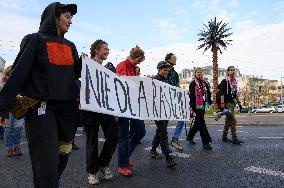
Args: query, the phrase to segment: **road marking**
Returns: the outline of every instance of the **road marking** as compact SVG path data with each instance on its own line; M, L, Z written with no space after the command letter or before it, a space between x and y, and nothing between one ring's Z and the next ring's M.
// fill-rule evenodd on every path
M76 129L82 131L84 129L81 127L79 127Z
M169 154L176 157L184 158L188 158L192 156L189 154L178 152L173 152ZM160 154L162 154L162 152L160 148L157 148L156 151ZM146 147L148 148L144 148L144 150L149 151L153 148L151 147Z
M81 134L77 134L76 132L75 136L78 137L83 135Z
M246 171L257 173L262 174L270 175L275 176L279 176L283 178L284 178L284 172L280 171L276 171L272 170L259 167L251 166L248 167L243 169Z
M283 137L258 137L256 138L265 139L283 139Z
M105 142L106 139L104 138L99 138L98 141L101 142Z
M238 133L247 133L249 132L241 131L235 131ZM223 130L216 130L219 132L223 132Z

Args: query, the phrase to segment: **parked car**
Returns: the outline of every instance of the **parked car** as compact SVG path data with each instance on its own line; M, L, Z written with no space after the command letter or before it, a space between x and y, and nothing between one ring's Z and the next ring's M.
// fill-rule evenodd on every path
M282 106L283 105L278 105L277 107L277 111L278 113L283 112L284 112L284 105Z
M243 107L242 110L238 111L241 113L251 113L252 109L251 107Z
M267 105L265 106L263 106L259 108L254 109L253 108L251 112L254 113L273 113L277 112L277 109L274 107Z

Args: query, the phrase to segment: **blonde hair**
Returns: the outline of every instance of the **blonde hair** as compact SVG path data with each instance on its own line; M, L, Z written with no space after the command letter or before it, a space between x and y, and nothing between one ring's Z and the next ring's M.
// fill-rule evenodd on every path
M8 76L9 76L12 71L12 65L9 65L8 68L7 66L3 72L3 75Z
M135 47L131 49L129 57L132 59L138 59L138 58L142 61L146 60L145 59L144 51L137 45Z

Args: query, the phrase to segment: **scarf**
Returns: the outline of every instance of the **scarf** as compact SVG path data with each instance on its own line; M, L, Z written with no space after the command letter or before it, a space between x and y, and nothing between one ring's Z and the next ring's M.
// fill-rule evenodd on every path
M9 76L6 75L2 77L2 82L5 83L8 81L9 77Z
M205 81L201 79L195 79L195 84L196 82L195 89L195 93L196 105L196 109L204 109L204 102L205 100L205 105L209 104L208 103L207 90L205 83Z
M229 82L231 90L231 92L233 95L237 93L237 82L235 78L236 77L225 76L226 81Z

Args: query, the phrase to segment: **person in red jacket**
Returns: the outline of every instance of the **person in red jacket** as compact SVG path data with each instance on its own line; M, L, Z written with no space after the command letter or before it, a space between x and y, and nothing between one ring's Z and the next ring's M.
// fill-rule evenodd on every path
M118 150L118 167L119 165L118 171L121 175L126 176L132 176L132 170L128 167L133 164L129 159L136 146L139 142L146 134L145 125L143 120L133 119L129 118L119 117L118 122L119 131ZM118 64L116 68L116 73L122 76L139 76L140 74L139 70L141 70L136 66L145 60L144 51L139 48L141 47L135 46L130 52L130 54L126 60ZM129 127L131 126L134 132L130 137L129 133Z
M0 93L0 117L2 126L6 124L10 108L19 92L23 96L35 99L39 101L38 105L30 108L25 118L26 122L25 127L33 173L33 179L34 187L39 188L58 188L60 175L62 174L67 164L68 157L72 149L72 141L76 124L76 106L77 90L75 80L80 77L81 65L76 47L72 42L64 38L64 34L68 32L69 28L72 23L72 18L77 12L77 4L63 4L57 2L49 4L42 13L39 32L25 36L22 41L20 46L20 50L13 65L13 71Z

